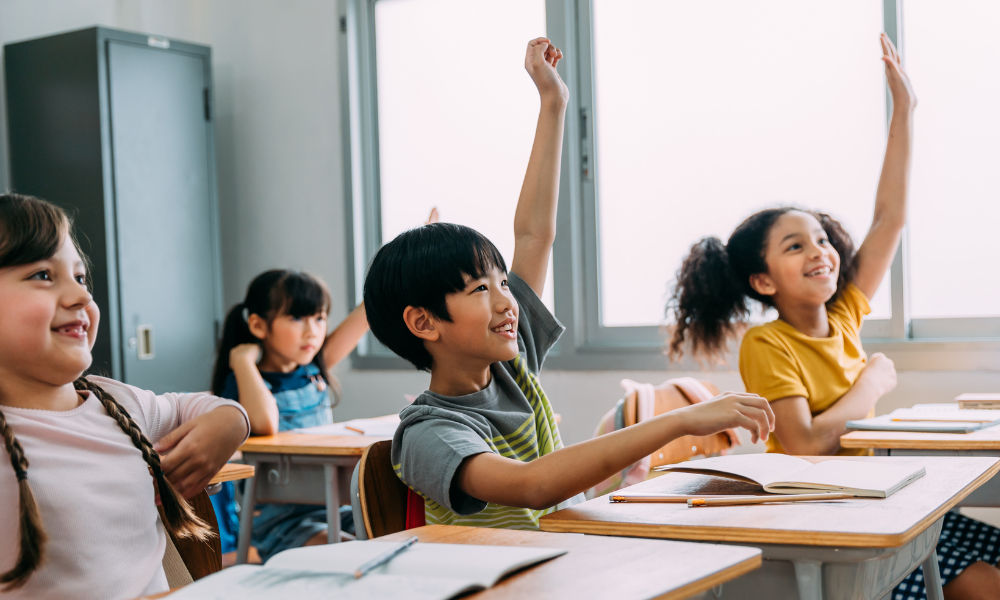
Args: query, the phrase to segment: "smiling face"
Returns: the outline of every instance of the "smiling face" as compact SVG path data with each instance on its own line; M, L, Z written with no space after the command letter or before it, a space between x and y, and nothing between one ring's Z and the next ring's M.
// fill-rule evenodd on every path
M64 234L60 247L52 257L37 262L0 269L0 352L0 376L39 381L54 385L64 385L77 379L92 363L91 351L98 331L99 311L87 289L85 265L69 236Z
M446 305L451 322L435 318L433 324L437 332L433 347L429 349L437 362L439 356L459 356L488 365L496 362L512 360L518 354L517 331L519 306L507 286L507 273L494 267L483 277L474 279L467 276L465 288L446 296Z
M827 302L836 292L841 263L839 255L819 221L812 214L793 210L782 215L776 220L769 233L765 254L768 272L751 276L751 284L758 293L771 297L780 313L783 307L800 306L819 306Z

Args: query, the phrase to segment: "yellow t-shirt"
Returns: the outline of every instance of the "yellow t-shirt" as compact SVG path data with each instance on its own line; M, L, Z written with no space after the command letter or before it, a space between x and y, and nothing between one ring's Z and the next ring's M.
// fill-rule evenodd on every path
M813 417L825 411L850 389L866 365L866 357L859 335L863 317L871 312L869 303L864 293L853 284L849 284L840 298L828 310L830 337L818 338L807 336L780 319L750 329L744 337L740 350L739 369L748 392L757 394L770 401L792 396L806 397ZM768 452L785 453L776 435L771 435L766 442ZM862 455L869 453L863 449L841 449L837 455Z

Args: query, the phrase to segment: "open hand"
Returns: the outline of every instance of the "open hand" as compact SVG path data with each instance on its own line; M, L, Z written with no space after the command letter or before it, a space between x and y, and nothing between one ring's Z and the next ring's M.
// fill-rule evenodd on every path
M243 415L235 408L222 406L181 425L159 440L154 446L157 452L164 453L161 459L161 466L167 478L179 494L189 499L201 492L208 484L211 479L234 454L246 437L247 425Z
M525 61L525 68L531 77L543 99L549 98L558 99L565 103L569 97L568 88L559 75L556 69L559 60L563 58L563 53L546 38L538 38L528 43Z
M766 441L775 424L775 416L767 400L755 394L726 392L710 400L672 411L683 419L683 429L686 434L701 436L710 435L730 428L741 427L750 431L753 444L760 440Z
M882 59L885 63L886 78L893 102L894 111L909 111L916 106L917 100L908 77L903 70L899 53L887 35L883 32L880 37L883 53Z
M440 216L438 208L436 206L431 209L429 216L425 222L425 226L426 225L432 224L440 222Z

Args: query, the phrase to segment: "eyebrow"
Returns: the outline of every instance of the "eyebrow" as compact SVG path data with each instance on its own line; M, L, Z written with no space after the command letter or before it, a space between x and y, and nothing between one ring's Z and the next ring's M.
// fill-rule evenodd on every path
M783 243L791 238L800 236L801 234L797 232L794 232L783 237L780 243Z

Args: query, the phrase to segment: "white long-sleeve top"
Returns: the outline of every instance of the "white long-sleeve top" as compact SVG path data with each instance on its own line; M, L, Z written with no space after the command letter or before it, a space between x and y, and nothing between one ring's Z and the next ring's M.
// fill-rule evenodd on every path
M7 593L0 592L0 598L99 600L128 599L168 590L162 563L166 541L155 503L154 482L139 451L98 399L88 392L86 400L74 410L60 412L10 407L0 408L22 446L29 462L28 475L49 540L45 562L20 589ZM153 444L179 425L221 406L233 406L247 416L240 404L204 393L167 394L161 395L101 377L89 377L117 400ZM0 443L0 573L10 570L17 561L19 531L18 486L9 456Z

